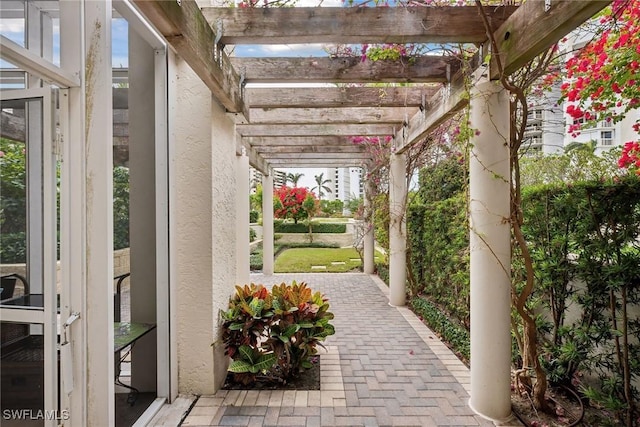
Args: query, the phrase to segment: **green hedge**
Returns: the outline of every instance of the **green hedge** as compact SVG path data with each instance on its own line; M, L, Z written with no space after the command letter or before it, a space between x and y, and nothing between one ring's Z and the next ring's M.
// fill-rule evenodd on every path
M309 231L308 226L302 222L294 223L279 221L274 221L274 232L283 233L308 233ZM324 223L312 222L311 225L313 233L335 233L337 234L346 232L346 223Z
M389 286L389 265L385 263L375 263L376 274L378 275L380 279L384 281L387 286Z
M410 261L415 282L419 284L419 288L413 290L415 294L425 294L468 328L469 321L469 234L466 214L467 210L465 196L463 193L446 200L432 202L427 205L415 204L410 206L407 213L407 231Z
M251 210L249 214L249 217L250 223L257 223L259 219L259 212L255 210Z

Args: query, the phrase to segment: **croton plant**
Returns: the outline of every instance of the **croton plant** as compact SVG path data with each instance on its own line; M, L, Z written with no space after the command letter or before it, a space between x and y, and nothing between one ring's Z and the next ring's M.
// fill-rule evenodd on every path
M321 292L314 292L303 282L298 284L294 281L289 285L285 283L273 286L270 292L264 285L252 285L236 286L235 295L229 300L229 310L222 312L223 327L222 338L226 353L232 360L228 370L233 373L234 381L249 384L257 380L276 383L286 383L293 377L312 366L311 358L317 354L317 348L326 337L335 334L334 326L329 323L335 317L329 310L329 302Z

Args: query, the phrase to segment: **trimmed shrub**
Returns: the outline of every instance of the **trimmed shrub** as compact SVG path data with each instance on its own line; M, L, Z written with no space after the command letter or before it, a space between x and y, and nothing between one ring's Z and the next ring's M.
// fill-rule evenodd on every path
M250 223L257 223L259 219L259 212L255 210L251 210L249 214L249 217Z
M274 221L274 232L283 233L309 233L309 226L303 223L293 223L278 221ZM346 232L346 223L325 223L311 222L311 228L313 233L335 233L337 234Z

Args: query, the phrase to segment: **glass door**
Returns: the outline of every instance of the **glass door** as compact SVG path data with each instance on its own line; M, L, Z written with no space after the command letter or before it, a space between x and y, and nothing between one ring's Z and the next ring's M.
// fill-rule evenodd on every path
M3 426L55 426L65 416L58 411L58 340L57 227L57 209L56 160L54 154L52 115L53 110L51 89L5 90L1 91L0 172L0 365L1 375L0 414Z

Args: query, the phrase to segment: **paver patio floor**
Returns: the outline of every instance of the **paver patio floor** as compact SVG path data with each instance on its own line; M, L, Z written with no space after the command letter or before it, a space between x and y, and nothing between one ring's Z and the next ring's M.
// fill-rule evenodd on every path
M376 276L354 273L317 273L313 274L279 274L271 276L251 275L252 282L268 285L295 280L305 282L314 290L319 290L329 298L334 318L336 333L325 341L328 353L321 351L321 391L231 391L221 390L213 396L201 396L183 421L184 426L465 426L488 426L494 424L474 414L468 407L469 369L406 307L391 307L388 303L388 289Z

